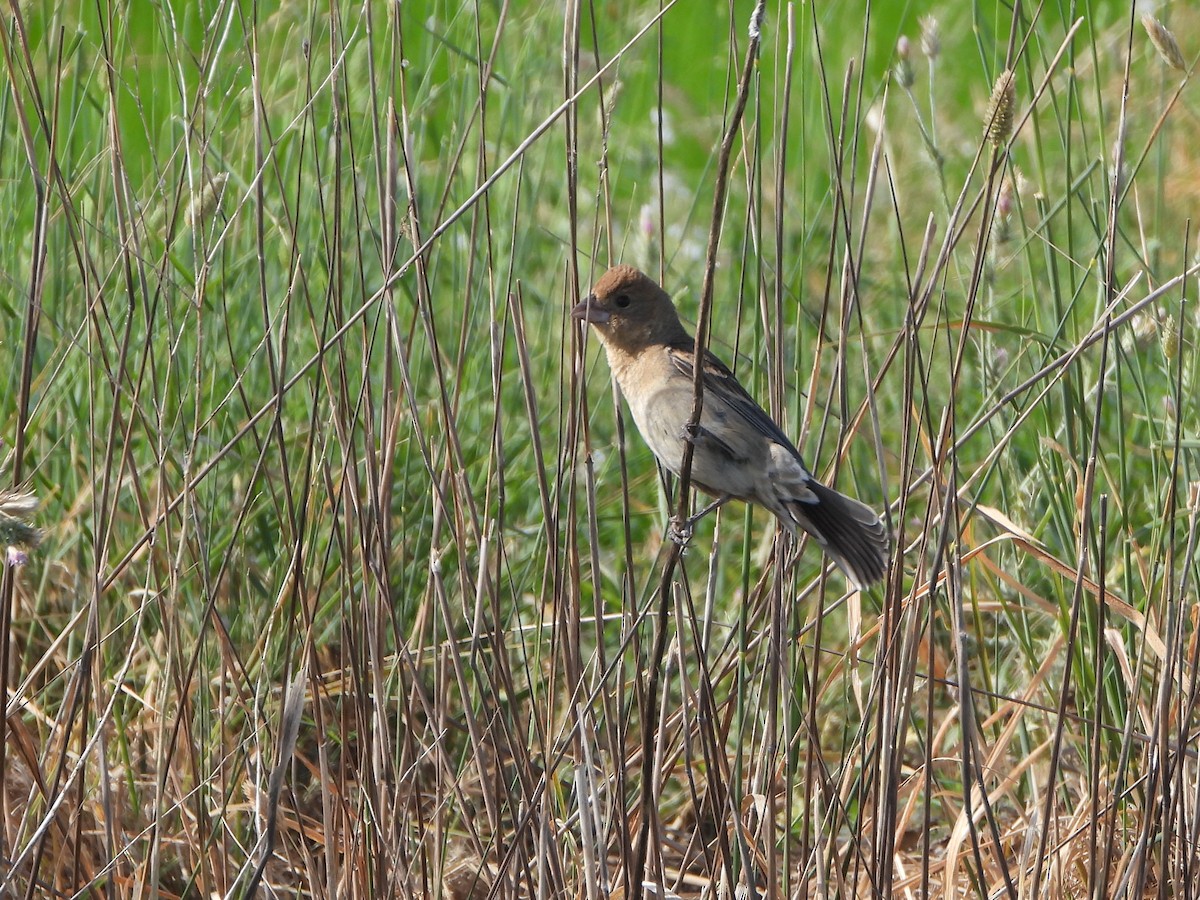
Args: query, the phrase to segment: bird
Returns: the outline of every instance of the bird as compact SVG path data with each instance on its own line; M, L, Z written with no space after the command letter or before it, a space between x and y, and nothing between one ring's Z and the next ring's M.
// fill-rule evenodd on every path
M702 356L703 409L697 428L689 433L694 397L695 342L683 325L671 297L657 282L633 266L617 265L604 273L570 315L593 327L640 434L663 467L679 477L688 439L694 443L691 484L716 499L671 536L685 543L695 521L733 498L767 508L791 534L808 533L859 590L883 579L889 563L889 536L883 520L869 506L819 482L784 432L743 387L729 368L707 349Z

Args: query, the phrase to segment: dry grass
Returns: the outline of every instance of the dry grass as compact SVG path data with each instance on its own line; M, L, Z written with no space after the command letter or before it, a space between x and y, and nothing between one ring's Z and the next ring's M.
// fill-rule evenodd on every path
M759 46L744 3L709 21L680 4L596 8L530 4L257 6L213 2L184 7L11 7L5 20L0 195L1 346L7 353L0 536L9 547L0 592L0 897L804 897L1187 896L1200 893L1196 559L1200 364L1195 350L1194 67L1200 17L1177 2L1151 20L1107 6L1070 21L1043 7L868 9L860 18L817 4L767 7ZM600 270L618 260L652 271L828 479L887 510L899 549L885 586L861 595L757 512L734 503L702 525L684 554L663 538L666 517L690 499L659 477L586 337L565 316Z

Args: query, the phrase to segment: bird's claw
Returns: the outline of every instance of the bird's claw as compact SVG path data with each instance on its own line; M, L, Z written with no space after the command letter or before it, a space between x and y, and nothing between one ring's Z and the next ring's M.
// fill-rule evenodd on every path
M681 519L674 515L670 520L667 531L667 536L669 540L682 548L686 546L690 541L693 535L694 520L690 519Z

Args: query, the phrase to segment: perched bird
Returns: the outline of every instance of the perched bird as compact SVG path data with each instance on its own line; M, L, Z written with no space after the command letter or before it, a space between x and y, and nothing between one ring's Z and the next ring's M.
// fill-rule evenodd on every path
M859 589L883 578L888 560L888 538L884 524L871 508L816 481L784 432L743 388L729 369L710 352L705 353L702 380L704 392L702 416L695 436L691 475L692 484L717 499L700 516L733 498L759 504L771 511L790 532L807 531ZM573 317L592 324L606 351L608 362L627 401L639 432L662 465L677 476L681 470L694 396L694 339L683 327L670 296L650 278L631 266L615 266L601 277L588 297L571 311Z

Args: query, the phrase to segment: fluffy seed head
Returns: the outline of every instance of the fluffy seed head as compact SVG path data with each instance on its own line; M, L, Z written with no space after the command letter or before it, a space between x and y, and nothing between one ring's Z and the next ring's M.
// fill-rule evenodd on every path
M1017 185L1017 178L1013 173L1009 173L1003 180L997 194L995 224L995 238L998 244L1003 244L1011 240L1013 231L1012 220L1015 204Z
M1162 352L1165 358L1172 361L1178 354L1178 323L1174 315L1167 315L1161 323L1159 335Z
M39 502L34 494L22 491L0 491L0 515L15 518L26 518L32 515L38 509Z
M1158 54L1165 64L1179 71L1186 71L1187 67L1184 58L1174 34L1168 29L1155 17L1148 13L1142 16L1141 22Z
M1016 180L1011 173L1002 181L997 200L997 215L1006 218L1012 214L1014 202L1014 195L1016 188Z
M911 52L911 45L908 37L902 35L897 42L896 53L896 62L894 68L894 75L897 81L903 88L907 89L911 87L915 80L915 74L910 60Z
M938 19L931 14L920 18L921 38L920 43L923 54L930 60L935 60L940 53L941 46L940 41L940 31Z
M0 544L14 545L18 550L22 547L37 547L41 537L40 531L26 521L37 511L38 501L33 494L20 491L0 491Z
M996 147L1006 143L1012 132L1015 101L1015 79L1013 71L1006 69L998 77L993 88L984 119L984 137Z

